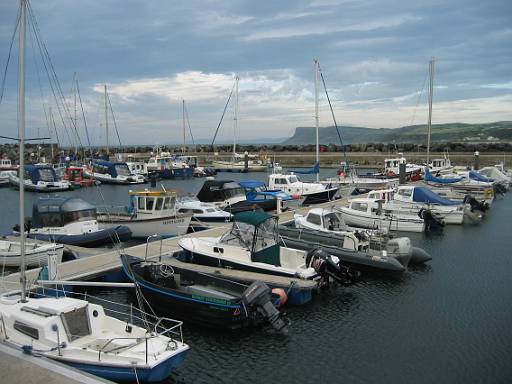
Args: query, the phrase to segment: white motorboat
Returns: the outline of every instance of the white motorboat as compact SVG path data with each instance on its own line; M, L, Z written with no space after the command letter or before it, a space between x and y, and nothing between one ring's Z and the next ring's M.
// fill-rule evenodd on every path
M193 231L201 229L228 225L234 215L219 208L213 203L202 202L197 198L193 196L183 196L177 198L176 205L177 212L181 214L192 214L192 218L190 225Z
M25 245L25 265L28 267L38 267L47 265L49 253L53 254L57 263L62 262L63 249L65 247L61 244L52 243L26 242ZM0 240L0 262L3 266L10 267L20 267L21 263L21 245L19 241L5 240Z
M126 162L113 162L102 160L95 160L87 167L86 167L84 172L86 176L94 179L106 184L139 184L147 182L142 174L132 174Z
M303 204L312 204L325 202L333 200L339 189L339 186L325 185L319 182L304 182L299 179L298 176L292 173L273 173L269 175L269 189L280 190L292 196L297 196L305 199Z
M385 167L384 171L386 175L395 177L399 175L400 171L399 168L401 163L405 163L406 167L405 168L405 174L407 179L415 180L417 178L421 175L422 169L420 165L412 163L407 163L406 159L402 153L398 153L398 157L394 158L388 158L384 160Z
M192 217L191 213L178 213L176 207L176 193L172 191L153 191L145 190L143 191L129 191L130 205L119 210L115 210L115 207L109 208L98 215L97 219L100 227L105 229L122 225L128 227L132 233L132 237L143 238L157 234L163 237L171 237L186 234Z
M197 197L201 202L212 203L217 207L234 214L235 213L241 212L253 209L253 204L249 203L247 200L245 191L240 184L232 180L216 180L212 178L207 178L204 183L200 191L197 193Z
M24 184L24 189L27 191L47 193L50 192L57 192L71 190L72 187L69 181L60 179L53 168L48 165L27 165L23 167L25 171ZM19 188L20 181L19 176L19 169L18 174L14 173L10 173L9 176L10 184L16 188Z
M395 189L385 189L368 192L368 198L383 199L383 207L398 214L405 213L413 215L417 215L420 210L429 209L432 213L441 218L447 224L462 224L464 219L466 208L468 212L468 218L476 219L476 216L471 213L469 205L467 206L463 203L446 199L438 195L426 187L418 186L400 186ZM481 219L481 214L478 219Z
M342 214L343 220L349 225L372 229L386 229L390 231L423 232L428 228L432 228L437 227L442 224L431 215L426 216L422 218L417 215L396 212L385 208L382 199L358 198L350 200L348 207L336 207ZM428 212L428 210L423 210L422 212Z

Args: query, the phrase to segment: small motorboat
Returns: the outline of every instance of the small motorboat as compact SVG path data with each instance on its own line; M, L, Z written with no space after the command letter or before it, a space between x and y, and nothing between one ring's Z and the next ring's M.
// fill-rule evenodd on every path
M130 280L137 283L146 299L150 302L152 307L158 314L167 315L182 319L186 319L199 325L233 330L252 327L268 323L279 331L286 331L287 323L272 303L271 290L266 284L260 281L254 282L249 286L232 281L227 278L180 268L160 261L147 261L131 256L121 255L123 270Z
M194 173L194 169L191 167L184 161L168 152L160 152L158 147L157 149L157 153L149 159L146 164L147 172L155 175L159 178L166 179L184 179L193 177Z
M143 191L129 191L130 202L129 206L116 211L110 208L98 214L97 217L99 227L106 230L112 227L124 226L128 227L132 234L132 237L139 238L146 238L149 236L157 234L163 237L172 237L186 234L192 217L191 213L180 213L176 207L176 193L172 191L153 191L145 190Z
M65 168L65 172L63 178L63 179L67 181L71 184L73 188L89 187L101 183L97 181L92 177L86 178L84 174L84 169L81 167L74 167L70 166Z
M205 237L184 238L179 240L179 246L184 250L186 261L204 265L224 267L253 272L290 277L299 277L303 279L319 279L323 277L330 277L338 282L345 283L351 282L358 278L358 273L349 269L340 263L339 259L316 250L309 252L286 247L279 245L279 237L278 218L261 211L242 212L235 215L232 228L220 237L211 238Z
M131 230L126 226L120 225L104 229L100 229L96 218L97 212L95 207L79 198L65 198L58 197L54 198L42 198L33 204L32 219L25 229L27 236L33 239L86 247L94 247L126 241L131 238ZM14 231L19 232L20 228L15 226Z
M54 255L57 263L62 262L63 250L64 246L62 244L50 243L41 243L37 242L25 242L25 265L28 267L38 267L47 265L49 254ZM21 263L21 245L19 241L4 240L0 240L0 262L7 267L20 267Z
M245 191L240 184L231 180L214 180L206 179L201 189L196 196L202 202L213 203L215 206L233 214L245 211L253 210L253 204L251 204L247 201Z
M47 165L33 165L31 164L24 167L25 172L24 187L25 191L39 192L44 193L57 192L71 190L72 188L71 184L66 180L61 180L51 166ZM18 190L20 181L17 174L10 174L9 176L10 184Z
M304 182L299 179L298 176L292 173L274 173L269 175L269 188L282 191L293 196L297 195L304 199L303 204L307 205L310 204L314 204L326 202L333 200L339 189L338 185L327 184L308 182Z
M184 343L181 330L182 322L163 318L154 323L147 321L148 316L133 318L141 321L146 327L137 326L130 321L120 320L106 314L107 309L87 301L68 297L27 297L25 301L21 301L19 292L0 295L0 340L22 350L26 353L45 357L71 366L108 380L136 382L160 382L169 377L173 370L183 362L189 350L189 346ZM130 315L126 313L126 319L130 319Z
M281 208L284 210L300 208L305 199L305 198L298 195L290 195L278 189L268 189L265 183L255 180L247 180L238 182L246 190L246 198L248 202L253 205L256 205L265 211L277 210L276 206L278 199L281 201Z
M143 175L132 173L125 162L112 162L104 160L94 159L89 166L85 167L85 173L86 177L91 178L105 184L141 184L147 182Z
M179 196L176 201L176 206L178 213L185 214L193 214L189 228L194 232L198 230L220 226L228 225L234 215L219 208L213 203L201 202L197 197L185 195L187 196Z

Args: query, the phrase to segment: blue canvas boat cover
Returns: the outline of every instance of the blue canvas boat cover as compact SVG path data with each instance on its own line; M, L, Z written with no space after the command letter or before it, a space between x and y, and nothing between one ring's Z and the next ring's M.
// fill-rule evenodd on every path
M413 191L413 202L421 202L440 205L447 206L455 205L459 205L460 203L447 199L437 194L431 190L425 187L415 187Z
M288 170L291 172L293 172L299 174L318 174L320 171L320 163L318 162L316 162L313 167L313 168L306 169L292 170Z
M254 189L265 186L265 183L260 181L254 180L247 180L245 181L241 181L239 182L240 186L241 186L246 189Z
M494 182L494 179L487 178L475 171L469 171L469 175L470 179L482 182L486 182L490 183Z
M428 168L425 168L425 173L424 180L428 182L432 182L444 184L450 184L459 182L464 179L462 178L464 177L452 178L440 178L433 176L430 172Z

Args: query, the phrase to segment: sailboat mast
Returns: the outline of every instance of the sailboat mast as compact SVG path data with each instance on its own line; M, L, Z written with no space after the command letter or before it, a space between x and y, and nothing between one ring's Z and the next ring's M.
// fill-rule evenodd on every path
M26 285L25 262L25 241L24 220L25 216L24 205L24 153L25 119L25 43L26 21L26 0L20 0L20 20L19 43L19 77L18 102L19 106L18 115L19 143L19 192L20 234L20 255L21 259L20 268L21 268L20 281L22 289L21 296L21 301L26 303Z
M430 149L431 126L432 112L433 87L434 73L434 62L435 62L434 58L432 58L429 63L429 104L428 123L428 127L427 150L427 167L429 167Z
M106 139L106 149L107 159L109 156L109 135L108 116L108 104L107 97L108 99L107 92L107 86L105 83L104 88L105 108L105 119Z
M236 137L238 130L238 122L239 94L239 79L238 74L235 79L235 104L234 119L233 140L233 158L235 158L236 154Z
M314 64L315 62L315 116L316 138L316 162L319 163L319 83L318 79L319 75L319 64L318 60L315 59ZM316 175L317 183L319 180L319 173L317 173Z
M185 152L186 142L185 123L185 101L183 98L182 103L182 116L183 122L182 120L183 126L183 142L182 153L184 156Z

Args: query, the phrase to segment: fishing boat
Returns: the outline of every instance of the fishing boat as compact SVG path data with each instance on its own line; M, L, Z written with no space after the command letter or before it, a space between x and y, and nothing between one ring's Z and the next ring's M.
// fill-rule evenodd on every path
M26 191L46 193L71 190L72 188L71 184L66 180L60 180L52 166L46 165L26 165L24 168L24 188ZM18 174L11 173L9 176L10 183L14 188L19 189L20 179L18 169Z
M304 182L299 179L298 176L293 173L273 173L269 175L269 188L276 190L280 190L292 196L299 196L304 199L303 203L304 205L321 203L333 200L339 189L339 186L326 185L319 182Z
M85 167L85 173L86 177L91 178L105 184L141 184L146 182L144 176L131 173L128 165L124 162L110 162L110 161L94 159L89 166Z
M368 193L368 198L382 199L384 208L388 210L400 213L418 214L420 210L429 209L432 213L441 218L447 224L462 224L465 216L470 219L479 221L482 217L473 213L470 206L460 202L447 199L442 197L426 187L420 186L400 186L395 189L384 189L372 191Z
M25 258L25 265L28 267L38 267L47 265L49 253L53 254L57 263L62 262L63 250L64 246L62 244L34 242L26 242L24 246L25 250L24 256ZM0 261L3 266L8 267L21 267L21 244L19 241L5 240L0 239Z
M232 219L233 215L219 208L213 203L202 202L196 197L186 195L188 196L178 196L176 202L176 208L179 214L192 214L192 217L189 228L194 232L198 230L220 226L226 226Z
M349 207L344 207L340 206L336 208L342 215L344 221L349 225L366 228L393 231L420 232L428 230L441 228L444 224L441 219L436 218L427 208L416 215L404 213L400 213L386 209L381 199L369 198L357 198L349 201Z
M65 173L63 178L71 184L73 188L89 187L100 183L99 181L95 181L94 178L86 178L84 174L84 169L81 167L72 167L70 166L65 168Z
M14 171L18 170L19 167L15 165L13 165L10 159L4 156L0 160L0 171Z
M127 277L139 286L145 298L152 304L152 308L158 313L188 320L202 326L219 328L231 330L254 327L267 323L279 331L286 331L287 323L272 303L271 289L262 282L254 282L249 286L212 274L203 273L177 267L161 261L147 261L127 255L121 255L122 268Z
M42 198L35 202L33 206L31 222L26 225L27 236L33 239L86 247L94 247L126 241L131 238L131 230L126 226L120 225L103 229L98 228L96 207L79 198L68 198L57 197L53 198ZM20 229L17 225L15 232L20 233Z
M207 179L196 196L201 202L212 203L217 207L234 214L235 213L251 210L253 210L253 204L248 203L246 196L245 191L240 184L232 180L213 180Z
M245 189L248 203L255 204L265 211L276 210L278 201L279 200L281 204L281 209L285 210L292 209L298 209L306 199L297 195L292 196L280 190L272 189L268 189L265 183L257 180L245 180L239 182L240 186Z
M184 250L186 261L204 265L224 267L259 273L290 277L298 277L302 279L319 279L325 275L343 283L350 282L357 278L356 274L341 264L338 259L321 252L309 252L290 248L279 245L279 231L277 218L261 211L255 212L242 212L235 215L232 227L223 235L219 237L197 237L180 239L179 246Z
M412 181L416 181L421 180L422 167L420 165L412 163L408 163L402 152L399 152L398 157L392 158L388 158L384 160L384 175L388 176L397 177L400 172L400 164L405 163L405 174L406 180Z
M26 353L40 356L64 363L101 377L118 381L160 382L168 377L174 368L180 365L189 350L189 346L183 342L181 330L182 323L170 320L164 325L164 318L153 324L145 322L146 327L141 327L126 321L107 316L103 307L86 301L68 297L33 297L27 286L25 258L25 233L22 229L20 236L21 266L21 291L8 292L0 295L0 341ZM26 0L20 0L19 23L20 44L19 73L20 78L18 82L19 92L18 121L20 150L20 191L19 195L20 227L24 229L24 185L25 89L25 63L24 59L25 43L26 20L27 6Z
M191 213L181 213L177 211L176 204L176 193L172 191L152 191L146 190L142 191L129 191L130 205L116 210L116 206L108 208L97 215L97 220L100 228L107 230L112 227L124 226L130 229L133 238L146 238L152 235L157 234L163 237L169 237L178 236L186 233L192 217Z

